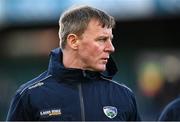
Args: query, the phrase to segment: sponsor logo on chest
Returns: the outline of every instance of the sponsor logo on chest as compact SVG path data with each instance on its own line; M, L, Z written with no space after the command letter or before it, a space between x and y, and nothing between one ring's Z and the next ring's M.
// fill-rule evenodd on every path
M43 116L54 116L61 115L61 109L54 109L50 110L46 110L40 111L40 115Z

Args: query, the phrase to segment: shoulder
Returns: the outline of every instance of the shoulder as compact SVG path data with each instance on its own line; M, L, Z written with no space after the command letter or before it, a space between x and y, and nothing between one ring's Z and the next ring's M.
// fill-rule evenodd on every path
M159 120L176 120L174 121L179 120L180 120L179 114L177 113L180 113L180 98L178 98L174 100L169 103L164 109L161 114L159 118Z
M133 92L129 87L122 83L120 83L114 80L102 77L102 79L106 80L109 84L109 86L110 84L113 88L118 89L121 91L123 91L131 95L133 95Z
M180 108L180 98L178 98L176 99L171 102L170 102L168 106L174 108Z
M180 112L180 98L178 98L172 101L165 107L165 111L169 111L178 110L178 108Z
M41 74L37 77L21 85L17 90L16 94L21 95L27 91L34 88L38 87L43 86L45 81L51 77L51 75L47 75L47 73L45 72Z

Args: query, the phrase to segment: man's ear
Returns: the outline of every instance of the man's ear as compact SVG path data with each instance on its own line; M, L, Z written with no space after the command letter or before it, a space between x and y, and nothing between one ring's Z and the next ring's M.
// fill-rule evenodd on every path
M78 38L76 34L69 34L67 37L67 43L69 46L70 47L73 49L77 49L78 47L78 42L79 42Z

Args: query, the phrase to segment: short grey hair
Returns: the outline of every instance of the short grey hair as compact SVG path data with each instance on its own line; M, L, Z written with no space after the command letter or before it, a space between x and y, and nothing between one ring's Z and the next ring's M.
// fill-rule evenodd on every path
M88 25L91 19L97 19L103 27L112 28L114 28L115 24L115 22L114 18L105 12L96 8L94 8L89 6L83 5L85 6L80 6L71 8L63 13L60 18L59 21L59 30L60 46L63 50L65 48L67 41L66 42L67 36L71 33L78 35L76 36L81 36L87 28Z

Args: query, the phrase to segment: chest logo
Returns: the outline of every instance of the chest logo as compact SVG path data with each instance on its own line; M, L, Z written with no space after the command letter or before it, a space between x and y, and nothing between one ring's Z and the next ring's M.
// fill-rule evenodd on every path
M112 106L104 106L103 109L104 114L109 118L112 119L115 117L116 117L117 113L117 108Z
M61 115L61 110L59 109L52 109L54 110L50 110L40 111L40 115L43 116L54 116Z

